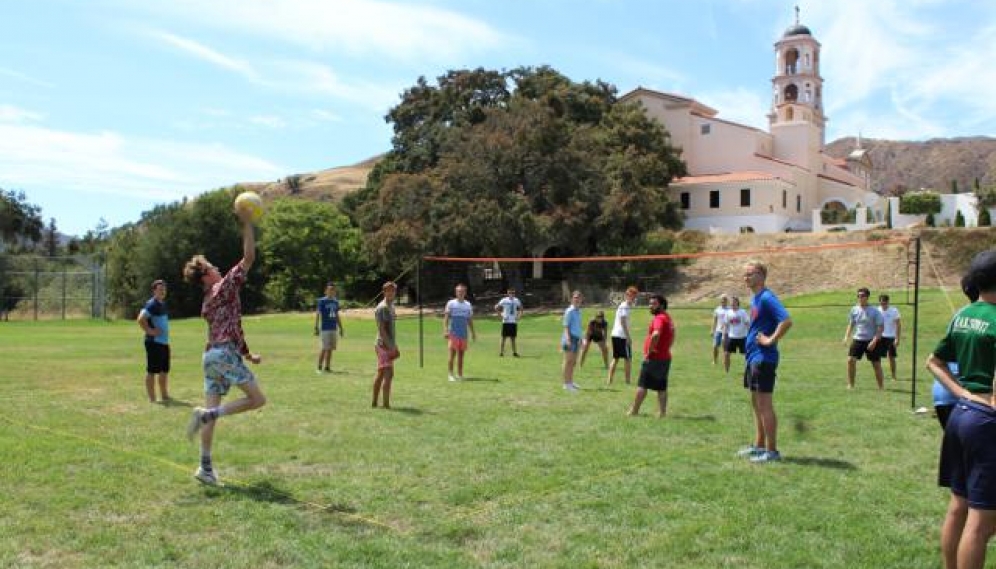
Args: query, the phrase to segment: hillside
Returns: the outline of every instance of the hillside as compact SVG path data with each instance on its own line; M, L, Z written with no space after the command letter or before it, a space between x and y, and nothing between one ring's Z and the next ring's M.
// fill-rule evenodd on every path
M973 189L976 178L982 186L996 184L996 138L984 137L965 137L967 138L935 139L919 142L862 139L862 146L868 149L874 168L872 184L874 190L880 193L892 194L896 188L916 189L927 188L946 193L951 191L952 180L956 181L959 191L963 193ZM850 137L837 140L827 145L826 151L829 155L839 158L846 157L855 147L855 138Z
M897 188L917 189L930 188L950 193L952 179L956 181L960 192L971 191L976 179L983 185L996 185L996 138L983 137L936 139L920 142L862 139L862 145L869 150L875 169L872 188L879 193L891 193ZM258 192L266 198L293 195L315 200L338 202L345 195L365 185L367 175L383 155L378 155L356 164L294 175L274 182L248 182L239 185ZM847 137L829 143L826 147L827 154L840 158L846 157L855 147L855 138Z

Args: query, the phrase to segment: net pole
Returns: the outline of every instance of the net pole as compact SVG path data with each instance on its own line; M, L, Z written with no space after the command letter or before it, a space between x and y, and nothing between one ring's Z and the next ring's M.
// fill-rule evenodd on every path
M424 354L423 350L424 334L422 294L421 286L422 284L422 264L423 260L420 256L417 263L416 280L416 286L418 298L417 300L418 304L419 354L419 365L420 369L424 367Z
M915 253L914 260L915 267L914 272L914 295L913 299L914 309L912 343L912 350L911 373L912 382L911 397L911 409L916 410L917 376L917 367L918 358L917 354L918 340L918 325L920 278L921 241L918 235L914 240Z

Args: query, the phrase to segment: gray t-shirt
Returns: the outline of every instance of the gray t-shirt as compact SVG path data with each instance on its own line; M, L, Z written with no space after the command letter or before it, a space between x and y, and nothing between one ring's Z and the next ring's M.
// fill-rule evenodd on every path
M376 345L386 349L392 349L396 348L395 321L396 316L393 304L388 304L386 300L382 300L377 306L375 310L375 321L377 324L378 336L377 334ZM387 333L386 337L382 336L381 329L386 329ZM381 326L382 322L386 326Z
M851 310L849 316L849 321L852 326L853 340L869 341L876 335L878 326L883 326L884 321L881 312L877 307L869 306L863 308L859 305L855 305Z

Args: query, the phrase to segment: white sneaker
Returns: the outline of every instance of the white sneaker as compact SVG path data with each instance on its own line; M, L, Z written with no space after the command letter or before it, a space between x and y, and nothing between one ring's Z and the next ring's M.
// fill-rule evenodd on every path
M451 374L448 375L448 380L451 382L455 382L459 379L455 376Z
M579 391L579 390L578 386L572 383L567 383L563 385L563 389L571 392L575 392Z
M201 467L199 465L193 477L204 484L212 486L219 486L221 485L214 470L210 471L206 471Z
M573 387L575 391L577 391L581 390L581 386L573 382L571 384Z
M202 427L203 423L202 419L206 409L199 407L195 407L192 412L190 419L187 426L186 432L188 439L192 440Z

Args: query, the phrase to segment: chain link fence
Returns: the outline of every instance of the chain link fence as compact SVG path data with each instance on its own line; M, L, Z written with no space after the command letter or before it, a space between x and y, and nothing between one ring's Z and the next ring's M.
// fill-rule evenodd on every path
M106 278L103 265L98 258L80 255L72 256L50 257L15 255L0 255L0 320L29 320L83 318L104 318L106 310Z

